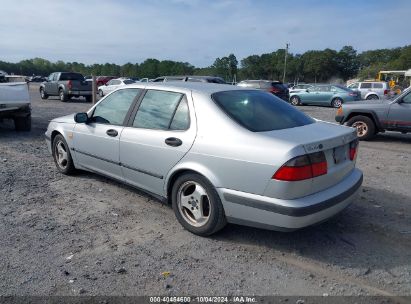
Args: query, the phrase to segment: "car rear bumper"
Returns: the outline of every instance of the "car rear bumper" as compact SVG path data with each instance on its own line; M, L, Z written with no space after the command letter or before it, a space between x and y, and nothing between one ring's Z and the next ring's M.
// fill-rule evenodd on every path
M68 91L69 96L70 95L81 96L88 96L92 95L92 91L81 91L75 90L72 90Z
M284 200L222 188L217 189L222 200L226 216L228 222L267 229L273 230L286 231L294 230L309 226L326 220L340 212L348 206L355 198L359 190L363 180L362 172L355 168L346 178L336 185L320 192L297 199L289 200Z

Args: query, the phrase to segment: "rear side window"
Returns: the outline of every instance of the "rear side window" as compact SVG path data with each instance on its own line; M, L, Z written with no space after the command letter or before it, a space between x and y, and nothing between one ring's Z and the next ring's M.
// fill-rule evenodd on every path
M383 88L383 84L381 83L374 83L373 85L373 89L374 88L382 89Z
M271 94L262 91L241 90L237 91L225 91L212 94L212 98L221 109L230 117L235 121L247 129L254 132L260 132L285 129L307 125L315 122L313 119Z
M157 129L166 130L171 128L171 126L179 130L184 127L188 129L187 122L188 117L184 117L184 115L188 115L188 108L183 105L180 106L180 101L186 102L181 93L163 91L149 90L145 95L138 110L135 118L133 124L134 127L150 129ZM175 121L173 120L175 116Z
M363 89L367 89L372 87L372 84L370 83L361 83L361 84L360 88Z

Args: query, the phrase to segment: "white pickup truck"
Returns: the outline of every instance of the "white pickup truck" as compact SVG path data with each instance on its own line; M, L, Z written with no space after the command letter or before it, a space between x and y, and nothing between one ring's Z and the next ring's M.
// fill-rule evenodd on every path
M31 107L28 86L24 79L18 79L17 77L13 77L7 80L9 82L0 83L0 120L5 119L13 119L14 121L16 131L31 131Z

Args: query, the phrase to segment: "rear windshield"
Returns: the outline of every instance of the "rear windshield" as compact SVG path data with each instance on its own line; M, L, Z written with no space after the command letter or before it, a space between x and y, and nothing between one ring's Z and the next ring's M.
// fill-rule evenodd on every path
M135 83L135 81L130 79L125 80L123 81L125 85L126 84L127 86L127 84L131 84Z
M67 80L77 80L84 81L84 79L83 75L76 73L61 73L60 80L64 81Z
M212 94L212 98L221 109L230 117L238 123L249 130L255 132L260 132L285 129L307 125L315 122L313 119L293 107L282 100L267 92L246 90L240 90L236 91L225 91Z
M272 83L272 86L278 89L283 90L287 90L287 88L284 84L280 83Z

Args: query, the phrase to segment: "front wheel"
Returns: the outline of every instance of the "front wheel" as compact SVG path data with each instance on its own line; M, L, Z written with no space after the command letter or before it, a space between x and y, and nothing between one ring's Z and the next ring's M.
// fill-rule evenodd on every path
M373 121L368 117L360 115L359 116L355 116L348 120L347 125L356 128L357 131L357 135L360 140L368 140L375 136L375 125Z
M341 107L343 103L343 100L340 98L334 98L331 103L332 107L337 108Z
M178 220L183 227L193 233L202 236L208 236L222 229L226 224L226 220L222 204L217 192L212 184L205 178L199 174L191 173L180 176L175 182L172 189L172 206Z
M290 100L290 102L293 106L297 106L301 104L300 98L297 96L292 96Z
M75 170L74 164L71 155L68 145L64 138L61 134L59 134L54 137L52 144L52 153L54 161L59 172L68 175L72 174Z
M48 95L45 93L44 88L40 88L40 96L42 100L44 100L48 98Z

